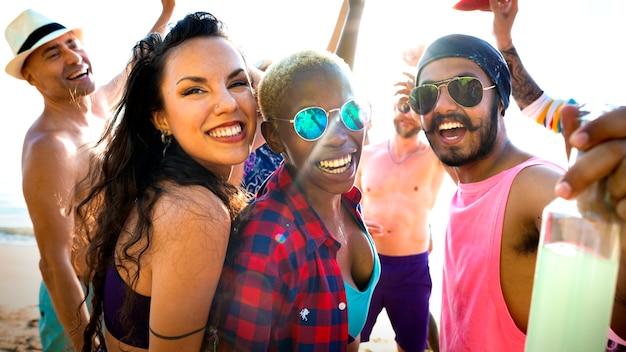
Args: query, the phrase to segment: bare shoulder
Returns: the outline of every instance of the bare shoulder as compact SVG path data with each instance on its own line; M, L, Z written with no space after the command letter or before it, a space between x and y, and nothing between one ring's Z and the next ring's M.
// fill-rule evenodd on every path
M516 179L512 187L524 189L534 189L539 190L548 189L553 191L557 180L562 176L563 170L549 164L543 165L538 165L530 166L521 171L516 178ZM550 192L552 197L554 192Z
M165 191L163 195L156 204L157 218L159 210L163 212L161 215L165 217L173 216L169 220L179 221L177 219L189 217L207 218L222 223L225 218L230 222L228 211L225 204L212 192L207 188L197 185L183 186L169 183L165 187Z
M29 170L38 170L45 169L51 176L56 172L73 172L73 166L78 148L68 136L63 131L43 130L32 128L27 133L25 137L22 152L22 164L23 172L28 173Z
M230 231L230 215L226 206L215 194L206 188L197 185L183 186L170 183L165 185L164 192L155 205L154 214L154 222L155 244L158 248L159 243L170 245L173 240L184 238L201 243L218 241L223 243L227 242Z
M533 222L538 226L541 221L541 215L546 205L556 197L554 190L555 185L557 181L562 175L562 171L554 167L547 165L534 165L526 168L520 172L514 181L511 187L507 209L507 213L513 212L519 215L522 219L527 219Z
M51 126L38 120L29 128L24 138L24 145L30 148L39 150L48 148L52 148L56 151L67 149L68 145L69 135L65 130Z
M367 154L375 153L381 150L386 150L388 141L386 139L384 142L372 143L368 144L363 147L363 154L369 153Z
M162 305L170 305L183 299L186 305L192 307L194 314L203 309L208 310L212 295L219 279L227 248L230 231L230 216L224 204L209 190L201 186L183 186L169 182L162 185L164 189L154 208L150 249L151 295Z
M96 141L101 135L107 120L97 116L89 117L81 117L80 122L62 115L49 113L51 114L42 114L29 128L24 138L24 145L25 151L33 150L39 152L44 152L49 149L53 153L66 152L74 152L78 149L86 144Z
M384 155L387 155L388 146L388 140L382 141L384 142L371 143L363 147L361 160L361 164L369 164L368 161L372 161L376 162L376 160Z

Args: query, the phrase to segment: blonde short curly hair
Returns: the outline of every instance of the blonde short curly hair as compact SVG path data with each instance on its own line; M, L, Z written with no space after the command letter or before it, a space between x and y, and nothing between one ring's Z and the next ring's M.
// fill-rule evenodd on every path
M258 91L259 107L265 121L268 121L268 117L278 117L287 98L290 89L293 83L292 79L294 75L300 72L311 71L325 67L332 67L350 77L352 73L351 69L343 59L336 55L327 51L315 50L302 50L294 53L284 58L278 62L270 65L259 83Z

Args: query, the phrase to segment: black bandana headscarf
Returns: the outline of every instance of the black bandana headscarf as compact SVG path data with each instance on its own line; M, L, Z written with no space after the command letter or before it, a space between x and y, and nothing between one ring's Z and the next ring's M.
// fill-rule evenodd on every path
M458 57L470 59L480 66L495 84L505 110L508 108L511 91L511 84L510 73L506 63L500 52L487 42L481 39L472 36L459 34L453 34L439 38L427 47L417 67L416 84L418 84L421 71L429 62L448 57Z

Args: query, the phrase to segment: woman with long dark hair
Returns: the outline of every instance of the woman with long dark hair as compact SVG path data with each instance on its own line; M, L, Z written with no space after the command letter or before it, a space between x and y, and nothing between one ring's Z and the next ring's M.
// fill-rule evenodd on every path
M224 262L232 220L247 202L246 196L240 189L228 183L232 165L242 163L249 155L255 132L257 109L251 81L243 54L228 38L224 24L209 13L196 12L180 20L163 39L157 35L150 35L135 46L135 61L122 100L100 143L102 152L90 169L90 193L78 206L79 213L91 221L82 224L88 242L87 259L93 304L90 322L86 330L84 351L98 350L119 351L164 350L197 351L213 335L208 323L210 308Z

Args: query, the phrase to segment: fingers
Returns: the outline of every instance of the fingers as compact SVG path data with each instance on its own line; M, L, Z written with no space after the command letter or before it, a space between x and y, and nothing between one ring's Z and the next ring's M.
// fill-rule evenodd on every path
M606 186L612 202L619 216L624 220L626 220L626 160L622 159L618 166L608 179Z
M560 109L562 128L563 128L562 133L564 138L567 140L578 127L580 123L578 117L579 111L579 107L576 105L565 105Z
M513 11L517 12L518 4L517 6L518 0L489 0L490 9L495 13L497 12L505 14L507 14Z
M578 109L574 106L564 106L561 110L563 131L564 137L574 147L585 152L569 169L555 187L555 191L558 196L568 199L576 197L580 192L593 183L607 177L606 189L611 201L620 217L626 221L626 107L621 107L608 112L576 129L575 122Z
M398 87L395 92L394 95L395 96L407 96L409 95L412 88L407 88L406 85L403 85L397 84L394 86Z
M569 136L569 141L572 146L582 150L586 150L606 141L613 139L622 139L626 138L626 107L619 107L586 124Z
M414 75L408 72L402 72L402 73L407 79L396 83L392 86L397 87L396 91L394 95L404 95L408 96L410 92L415 86L415 82Z
M562 134L564 138L566 149L567 156L569 157L571 148L571 144L569 138L580 125L580 120L578 119L579 109L577 105L565 105L560 109L561 118Z
M625 221L626 221L626 200L623 200L616 203L616 212L621 219Z
M413 73L404 71L402 74L407 77L407 83L411 83L409 84L414 85L415 79L415 75Z
M413 67L417 65L422 55L425 48L425 45L421 44L414 47L409 48L403 51L402 54L402 58L404 62L408 65Z
M598 145L584 153L570 168L556 185L555 191L558 196L568 199L574 198L590 184L608 176L607 190L616 205L622 201L626 195L626 139L616 139Z

